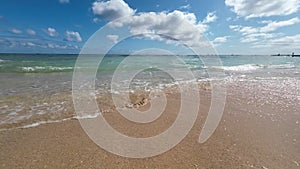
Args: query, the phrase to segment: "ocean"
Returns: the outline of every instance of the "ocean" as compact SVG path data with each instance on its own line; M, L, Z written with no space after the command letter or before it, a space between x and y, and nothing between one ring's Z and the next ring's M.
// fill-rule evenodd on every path
M148 68L143 71L139 72L131 82L131 90L139 90L150 91L154 89L164 89L178 84L176 80L186 84L191 83L184 78L174 80L169 74L160 70L152 65L159 65L167 62L176 69L182 67L186 67L192 71L197 83L208 83L213 80L225 83L228 90L228 95L237 96L238 99L247 99L249 103L257 104L257 107L271 103L281 108L283 112L288 109L290 111L298 112L300 100L300 58L294 57L272 56L265 56L261 55L255 56L239 55L241 56L221 55L222 66L218 65L207 67L198 56L179 56L185 63L173 62L172 56L146 55L141 56L111 55L106 55L102 61L99 67L96 80L96 93L100 96L98 101L102 103L101 111L110 111L112 104L108 101L110 97L103 97L108 93L113 93L117 94L123 91L111 91L110 83L115 70L126 57L130 57L135 62L124 68L128 71L135 71L144 67ZM9 130L17 128L23 128L34 127L43 124L63 121L78 118L74 113L71 94L72 88L72 77L75 63L78 55L58 54L0 54L0 82L1 86L0 97L0 130ZM208 75L207 70L218 72L221 70L225 73L225 78L221 79L214 79ZM248 96L249 92L253 95Z

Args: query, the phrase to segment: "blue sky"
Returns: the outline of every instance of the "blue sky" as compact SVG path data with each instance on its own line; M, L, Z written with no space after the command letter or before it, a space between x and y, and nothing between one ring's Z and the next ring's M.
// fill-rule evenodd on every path
M199 37L206 36L219 54L249 54L300 53L300 23L299 0L278 0L274 1L264 0L209 0L159 0L114 0L106 1L84 0L30 0L24 1L10 0L1 2L0 9L0 52L52 53L78 53L88 39L96 31L111 21L123 16L127 16L127 20L115 22L128 26L130 34L151 32L155 35L129 39L125 42L117 43L119 36L114 34L113 30L108 33L104 42L108 39L116 43L112 53L129 53L151 47L163 47L175 52L181 49L173 38L181 41L188 46L198 46ZM172 38L163 38L160 34L166 35ZM190 24L190 26L184 25L184 21Z

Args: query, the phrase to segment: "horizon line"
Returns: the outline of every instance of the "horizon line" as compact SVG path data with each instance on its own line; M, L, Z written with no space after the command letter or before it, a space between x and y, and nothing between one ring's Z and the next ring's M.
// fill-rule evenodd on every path
M0 52L0 54L23 54L28 55L32 54L37 55L80 55L80 53L35 53L23 52L25 53L19 52ZM231 56L264 56L268 55L269 56L277 56L277 54L236 54L232 53L234 54L201 54L200 56L208 55L209 56L213 56L217 55L224 56L224 55ZM96 53L92 54L93 53L89 54L83 54L86 55L130 55L132 54L124 53L114 53L102 54ZM198 56L195 54L178 54L176 55L183 56ZM173 55L169 55L163 54L165 56L171 56ZM283 56L286 54L281 54L278 56ZM150 54L153 55L162 55L160 54ZM135 56L139 56L139 55L135 55ZM144 56L142 55L140 55L140 56ZM146 53L145 55L147 55Z

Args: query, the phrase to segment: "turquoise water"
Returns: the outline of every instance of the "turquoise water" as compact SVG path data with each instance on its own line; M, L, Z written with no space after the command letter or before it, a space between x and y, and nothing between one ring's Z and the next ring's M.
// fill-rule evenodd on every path
M145 69L144 71L140 71L132 80L130 84L131 89L138 88L146 91L150 91L154 88L160 88L176 85L176 81L167 73L159 70L159 67L170 66L175 70L184 67L190 68L197 82L207 82L213 80L227 85L228 94L237 99L237 102L249 101L246 102L260 106L268 105L277 106L284 111L291 111L299 112L300 94L300 58L269 56L220 56L223 65L214 65L206 66L198 56L179 56L184 62L181 63L174 60L174 56L136 56L110 55L105 56L98 69L98 73L95 81L96 87L96 94L100 93L117 93L120 91L111 91L110 83L115 70L124 59L129 57L133 60L128 64L123 65L121 72L135 71L139 69ZM73 118L74 114L73 103L71 98L73 69L78 55L26 54L0 54L0 130L3 129L17 127L33 127L44 123L61 121L67 119ZM221 70L225 75L224 79L215 79L207 74L208 69L217 73ZM190 82L183 78L177 80L182 81L187 84ZM245 97L251 93L251 97ZM87 64L85 68L90 68ZM87 56L87 63L89 59Z
M62 54L58 55L54 54L0 54L0 72L13 73L41 73L64 72L72 72L78 55L68 55ZM217 68L223 69L226 71L234 71L253 72L260 69L270 70L281 69L289 69L293 71L299 72L300 64L300 58L294 57L261 56L231 56L221 55L220 58L223 64L223 67L214 67ZM107 55L100 66L100 70L105 71L114 71L117 65L127 56L125 55ZM191 70L198 70L205 69L205 67L201 61L198 56L180 56ZM128 56L131 57L136 57L136 65L142 66L144 64L149 62L158 63L162 59L169 59L173 56ZM180 65L173 64L175 67Z
M271 56L220 56L223 66L217 65L209 68L223 70L229 75L240 74L245 74L257 76L272 76L276 77L281 76L289 76L298 77L300 70L300 58L293 57ZM69 72L73 71L78 55L67 55L63 54L59 55L53 54L0 54L0 73L48 73ZM154 64L159 64L161 60L165 60L170 61L175 70L178 67L185 66L187 67L194 72L196 77L201 78L205 77L205 71L208 67L205 66L199 57L195 56L179 56L185 62L184 66L182 63L173 63L172 56L137 56L115 55L106 55L99 66L99 72L106 74L112 74L123 59L127 57L132 57L135 63L126 68L129 69L135 70L135 65L141 67L146 67L151 63L152 68ZM154 71L150 69L144 71Z
M221 59L222 65L212 64L209 67L204 64L201 59L208 56L179 56L184 62L178 62L173 58L176 56L161 56L157 55L151 56L140 56L136 55L132 56L120 55L106 55L99 66L96 81L96 86L102 90L108 90L114 72L121 62L125 59L131 58L130 63L122 67L123 72L129 71L134 72L138 70L142 70L132 81L132 85L148 88L154 85L157 85L173 83L174 81L169 74L159 70L160 67L171 67L175 70L185 67L191 70L197 80L209 80L215 78L208 76L207 68L212 72L219 72L220 70L226 75L227 79L247 80L258 79L281 79L283 78L300 79L300 58L292 57L264 56L248 56L244 55L238 56L227 56L223 55L218 57ZM48 90L52 89L65 88L71 90L72 75L78 55L50 54L0 54L0 70L2 94L6 95L10 95L12 91L20 92L25 91L30 91L27 86L43 86ZM89 69L89 61L96 57L89 55L86 58L86 63L83 68Z
M50 72L61 72L72 71L76 60L77 55L51 55L45 54L41 55L37 54L0 54L0 72L4 72L25 73L34 72L38 73L39 72L43 73Z
M116 69L125 58L131 58L130 64L122 65L123 72L129 71L143 70L132 81L133 85L145 87L170 83L175 81L166 73L158 68L168 66L178 70L183 67L190 69L197 80L209 80L214 78L208 76L207 69L217 72L221 70L225 73L226 77L232 79L244 80L261 79L281 79L283 78L300 79L300 58L292 57L264 56L248 56L244 55L240 56L219 56L223 65L213 64L208 67L201 61L202 57L211 57L209 56L178 56L185 62L178 62L173 58L176 56L142 56L110 55L106 55L99 66L95 85L102 89L104 83L108 87L103 90L109 89L109 84ZM13 91L19 92L28 90L28 86L41 86L48 87L47 90L61 88L67 88L69 91L71 87L72 75L78 55L34 54L0 54L0 72L2 88L1 94L8 95ZM87 63L84 68L89 69L89 60L95 56L86 56Z

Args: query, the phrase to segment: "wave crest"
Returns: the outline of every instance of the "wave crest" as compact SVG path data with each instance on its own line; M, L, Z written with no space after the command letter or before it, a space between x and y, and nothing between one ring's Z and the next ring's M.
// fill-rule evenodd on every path
M25 67L21 67L21 71L24 72L53 72L68 71L73 70L73 67L63 67L47 66L43 67L43 66L29 66Z

